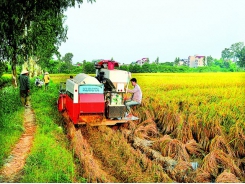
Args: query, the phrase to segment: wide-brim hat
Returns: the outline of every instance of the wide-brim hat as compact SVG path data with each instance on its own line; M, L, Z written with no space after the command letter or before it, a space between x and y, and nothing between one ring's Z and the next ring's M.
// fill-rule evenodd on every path
M46 72L45 71L45 75L48 75L50 73Z
M25 74L29 72L27 70L23 70L21 73L21 74Z

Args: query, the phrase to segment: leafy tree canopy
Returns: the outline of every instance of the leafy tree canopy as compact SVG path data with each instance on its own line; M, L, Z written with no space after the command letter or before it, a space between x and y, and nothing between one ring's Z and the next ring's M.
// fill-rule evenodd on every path
M212 56L207 56L207 66L211 66L213 62L214 58L213 60Z
M73 54L71 53L66 53L64 57L63 56L62 61L68 64L72 64L72 62Z
M63 14L65 10L69 7L74 7L76 3L79 4L83 3L83 0L58 0L52 1L48 0L36 1L25 0L21 1L17 0L1 0L0 5L1 12L0 17L0 60L8 60L11 62L13 74L13 79L16 79L16 65L21 63L25 60L27 60L27 57L31 55L35 55L43 62L47 62L47 58L51 59L50 58L52 54L57 53L58 55L58 47L60 43L66 40L66 34L67 28L63 28ZM96 0L86 0L89 2L93 2Z
M224 48L226 49L222 50L221 55L224 60L227 60L232 59L234 59L232 60L236 62L240 53L242 50L244 46L244 43L242 42L238 42L233 44L228 48Z
M240 67L245 68L245 45L241 50L237 55L237 56L239 60L237 62Z
M225 48L221 53L221 57L225 60L228 60L232 58L232 53L229 48Z

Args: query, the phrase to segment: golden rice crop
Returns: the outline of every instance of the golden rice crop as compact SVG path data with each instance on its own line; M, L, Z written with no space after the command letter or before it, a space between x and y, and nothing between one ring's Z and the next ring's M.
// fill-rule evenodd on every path
M174 159L174 160L183 161L189 161L190 158L189 155L186 150L184 144L180 141L176 139L172 139L170 136L166 135L154 142L152 146L155 149L161 152L163 156L168 157L170 157Z
M210 151L214 150L218 149L216 150L221 150L225 153L229 155L230 157L234 157L235 156L233 151L231 150L230 146L227 141L226 142L225 136L222 136L216 135L212 140L210 144L210 148L209 149Z
M243 164L236 164L237 160L243 158L245 154L245 122L245 73L199 73L197 74L134 74L133 77L136 77L143 92L143 105L144 109L150 108L153 109L154 115L153 121L157 124L158 129L161 134L159 140L153 144L153 148L159 151L164 155L169 156L177 160L179 159L178 155L182 155L182 161L191 156L202 158L206 156L201 166L207 170L202 170L202 174L198 172L196 174L197 181L202 182L212 182L219 174L218 170L228 168L239 178L241 175L241 170L237 167L244 168ZM136 110L141 113L145 113L142 107ZM217 149L223 150L218 156ZM210 170L216 174L210 176ZM185 149L190 156L186 156ZM172 136L167 138L166 134Z
M134 122L130 122L128 126L129 131L134 133L130 135L143 139L154 140L150 148L167 158L171 158L177 161L172 171L168 173L171 179L180 182L191 182L193 181L185 176L191 177L196 182L218 182L222 181L222 172L224 178L230 176L244 182L243 174L244 176L245 136L245 73L159 73L155 74L132 74L137 80L143 92L143 97L142 104L133 110L133 114L141 119ZM120 180L126 182L160 182L169 181L164 172L155 165L151 161L144 157L140 156L139 150L133 151L127 142L119 132L100 127L99 129L88 130L89 138L89 144L92 144L96 156L105 162L105 166L109 168L110 172L117 178L129 176L126 180ZM199 167L195 172L189 170L189 164L194 158L200 160ZM61 79L61 76L51 75L51 79L56 83ZM158 179L151 180L155 174ZM70 77L67 74L63 81ZM128 88L133 88L130 84ZM229 170L230 173L224 172ZM137 160L138 156L141 160Z
M216 179L215 182L218 183L242 183L236 176L227 170L223 171Z
M241 177L242 172L241 171L238 167L234 161L229 155L225 153L221 150L212 150L203 160L203 162L202 169L207 172L216 177L220 174L220 172L226 169L230 170L231 172L232 173L238 177Z

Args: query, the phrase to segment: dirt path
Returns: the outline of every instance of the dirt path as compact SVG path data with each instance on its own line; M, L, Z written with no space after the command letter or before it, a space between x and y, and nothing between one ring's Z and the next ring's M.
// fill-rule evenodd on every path
M0 171L0 177L1 182L18 182L18 177L25 164L27 156L31 149L36 129L35 120L35 115L32 109L31 108L27 108L25 109L24 118L24 127L25 131L24 132L17 143L13 148L6 162L6 163Z

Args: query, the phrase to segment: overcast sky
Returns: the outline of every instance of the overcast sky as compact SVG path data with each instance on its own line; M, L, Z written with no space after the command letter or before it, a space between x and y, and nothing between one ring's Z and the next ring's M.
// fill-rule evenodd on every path
M71 8L66 11L67 18L65 23L68 27L68 40L62 44L59 50L62 56L70 52L74 55L73 59L73 63L80 62L84 60L91 61L94 59L113 59L121 63L129 63L147 57L153 62L158 56L160 62L173 61L177 56L181 59L186 59L192 55L198 55L211 56L219 59L221 56L221 52L224 48L228 48L234 43L241 42L245 42L245 0L97 0L92 4L85 1L79 8Z

